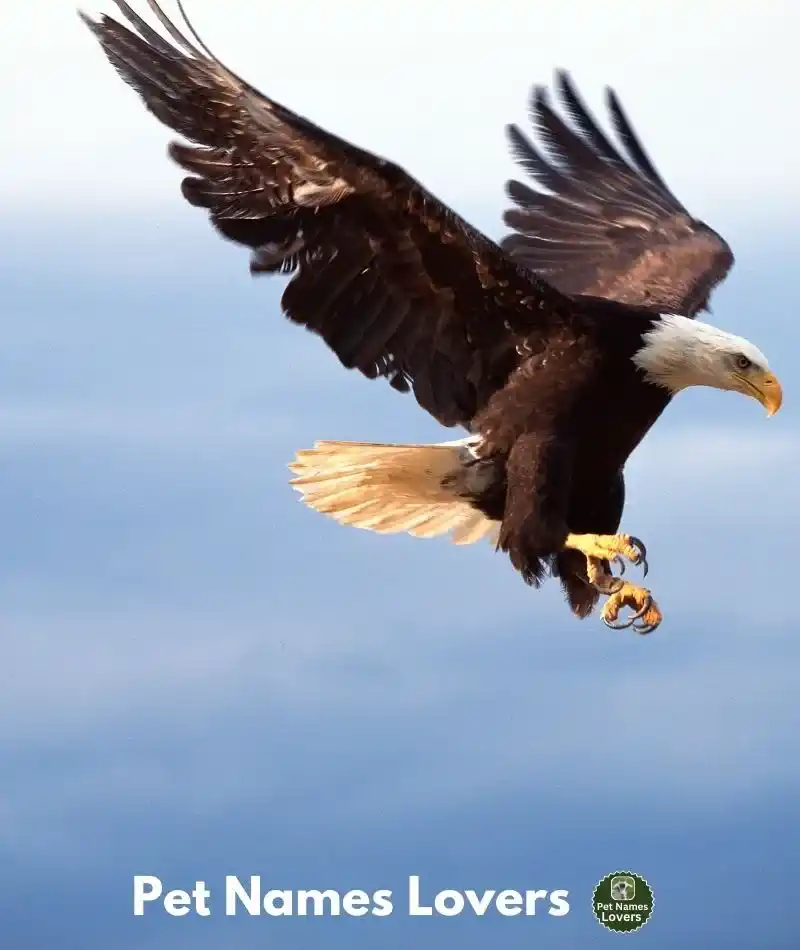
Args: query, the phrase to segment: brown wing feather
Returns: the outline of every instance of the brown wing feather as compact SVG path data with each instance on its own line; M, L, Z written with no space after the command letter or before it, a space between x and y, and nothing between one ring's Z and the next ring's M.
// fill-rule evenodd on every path
M281 302L287 317L321 336L345 365L370 377L385 377L401 392L412 388L419 403L445 425L467 424L519 362L516 348L521 340L575 309L569 300L525 269L437 200L397 166L345 142L259 93L214 58L186 23L198 45L188 42L152 0L147 0L170 38L161 37L122 0L115 1L132 29L105 15L96 22L84 17L112 64L162 122L195 144L172 144L170 154L190 174L182 183L183 194L190 203L208 209L213 224L224 236L252 248L251 269L257 273L293 273Z
M534 89L530 115L541 145L537 147L515 125L508 128L512 156L547 194L517 181L509 181L506 189L515 206L505 212L504 220L515 232L501 242L510 254L567 293L599 296L661 312L673 312L691 316L707 307L710 294L732 266L734 258L726 242L704 223L693 218L665 184L639 141L613 90L608 90L608 105L613 125L623 150L616 147L598 126L579 97L567 73L557 74L557 90L570 124L555 111L544 88Z

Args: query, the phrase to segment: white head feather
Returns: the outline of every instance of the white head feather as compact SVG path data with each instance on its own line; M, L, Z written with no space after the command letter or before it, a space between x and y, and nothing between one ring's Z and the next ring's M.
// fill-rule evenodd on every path
M709 386L720 389L742 391L741 374L743 370L765 373L769 372L769 364L763 353L755 346L745 339L702 322L677 315L669 314L662 316L657 325L643 336L644 344L633 357L633 361L644 373L648 381L675 392L690 386ZM743 363L749 361L749 368Z

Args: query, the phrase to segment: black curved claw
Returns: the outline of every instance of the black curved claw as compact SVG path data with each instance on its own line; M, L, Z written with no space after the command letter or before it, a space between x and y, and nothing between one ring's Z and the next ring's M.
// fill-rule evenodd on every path
M634 536L630 536L630 542L633 547L637 549L638 557L635 563L641 566L643 571L643 577L647 576L649 569L647 558L647 549L645 545L641 540Z
M642 607L626 621L619 623L615 623L608 621L605 617L601 615L602 622L609 628L618 630L633 627L639 633L648 633L659 624L650 625L646 624L635 626L635 622L643 616L652 605L652 596L648 594Z
M644 604L637 613L634 614L631 621L635 621L639 619L649 610L653 603L652 596L648 593Z
M624 560L621 555L615 555L613 559L610 563L618 565L619 571L619 576L624 575L626 570L626 565Z
M618 623L611 622L601 615L601 619L604 624L611 629L618 630L626 629L632 626L634 621L631 619L627 621Z
M632 629L639 635L646 635L650 633L660 625L660 621L655 623L645 624L634 624Z

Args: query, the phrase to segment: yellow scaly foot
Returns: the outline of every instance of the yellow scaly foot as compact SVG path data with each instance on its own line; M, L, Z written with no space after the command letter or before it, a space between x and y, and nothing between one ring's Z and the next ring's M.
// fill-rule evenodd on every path
M601 618L604 624L614 629L622 629L631 628L639 634L647 634L656 629L663 619L663 615L648 589L623 581L618 589L609 596L601 611ZM620 611L627 606L635 612L627 621L617 623Z
M645 545L636 537L629 535L569 534L563 546L577 550L587 557L587 573L596 572L597 567L592 567L592 562L602 561L615 562L619 565L622 574L625 569L624 559L643 567L643 575L646 576L648 569Z

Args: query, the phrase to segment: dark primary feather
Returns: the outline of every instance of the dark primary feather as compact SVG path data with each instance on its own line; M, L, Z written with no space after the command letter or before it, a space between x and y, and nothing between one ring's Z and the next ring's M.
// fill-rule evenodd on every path
M544 88L534 89L530 114L540 145L533 144L516 125L507 128L513 157L543 191L509 180L506 189L515 206L504 213L505 223L515 230L501 244L510 254L566 293L599 296L661 312L673 312L692 317L707 307L710 294L731 268L734 258L726 242L704 223L693 218L660 177L637 137L613 89L607 91L608 108L621 148L616 147L594 120L579 97L567 73L557 73L557 89L566 121L553 107Z
M84 17L111 63L161 122L195 144L172 144L170 154L189 173L181 188L190 203L208 209L213 224L224 236L252 248L252 271L293 274L281 301L286 316L321 336L345 365L370 377L385 377L401 392L412 388L418 402L444 425L467 424L519 363L518 346L532 332L574 310L574 305L458 217L397 166L345 142L259 93L212 56L196 37L194 45L176 29L153 0L147 1L170 39L155 31L122 0L115 2L132 29L105 15L96 22Z

